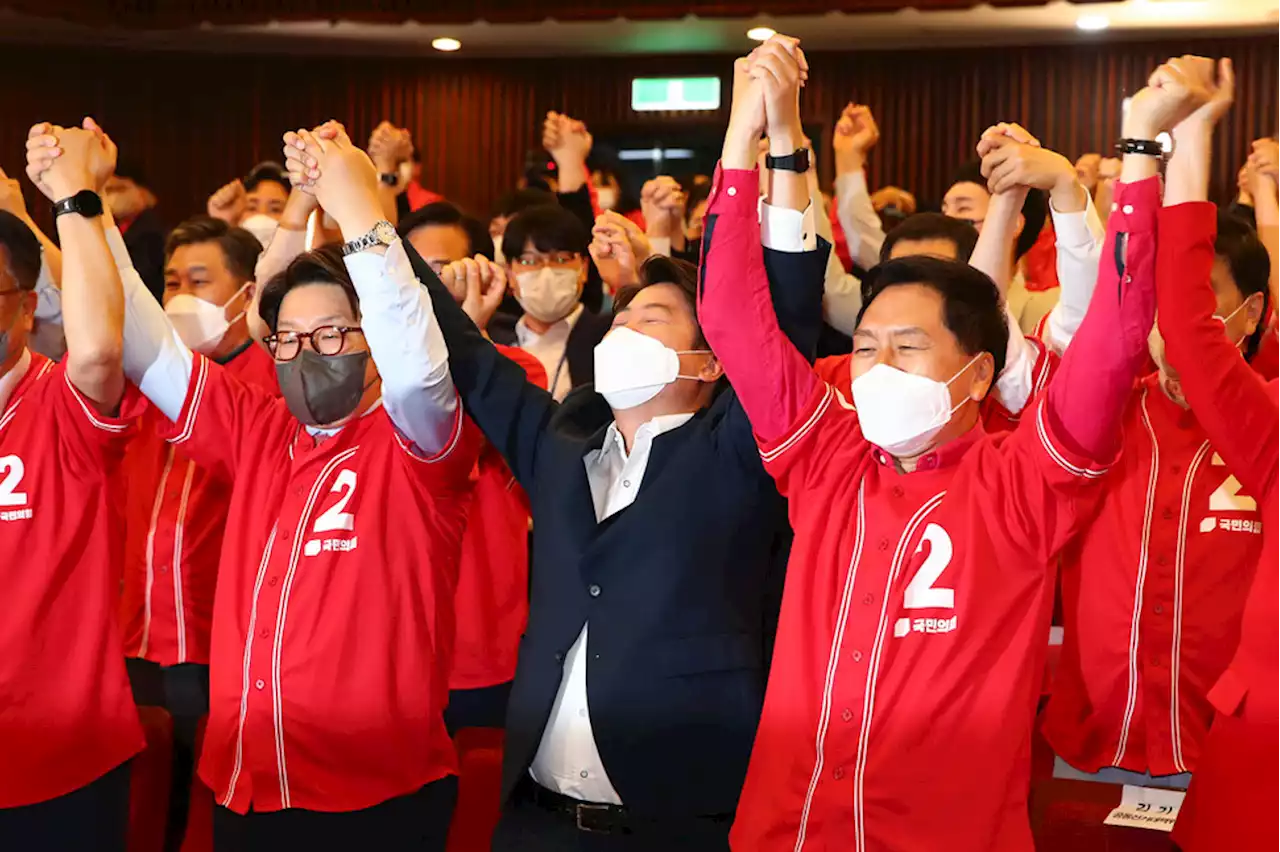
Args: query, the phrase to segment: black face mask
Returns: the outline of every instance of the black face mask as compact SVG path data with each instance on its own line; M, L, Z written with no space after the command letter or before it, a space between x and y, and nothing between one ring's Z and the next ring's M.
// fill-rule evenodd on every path
M369 355L368 351L332 356L324 356L304 348L294 360L276 363L277 376L281 391L290 411L304 424L310 426L324 426L346 417L356 410L365 389L365 374Z

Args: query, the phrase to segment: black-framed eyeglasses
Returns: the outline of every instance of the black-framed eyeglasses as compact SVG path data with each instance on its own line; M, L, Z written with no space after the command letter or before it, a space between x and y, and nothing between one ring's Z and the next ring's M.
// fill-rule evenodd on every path
M263 339L276 361L288 362L293 360L300 354L304 339L309 340L311 349L322 356L335 356L341 353L345 346L346 335L350 333L364 333L360 327L322 326L308 332L285 331L269 335Z

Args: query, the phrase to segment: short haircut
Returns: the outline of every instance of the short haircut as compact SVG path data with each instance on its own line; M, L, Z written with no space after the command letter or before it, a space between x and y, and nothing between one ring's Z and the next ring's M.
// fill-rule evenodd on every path
M532 207L558 203L555 194L544 188L537 188L531 187L512 191L503 195L496 204L491 218L504 217L512 217Z
M691 186L687 189L686 202L686 217L691 215L696 206L709 198L712 183L708 182L693 182Z
M253 234L243 228L231 226L223 220L199 214L180 223L170 234L165 245L166 264L177 248L189 245L210 242L217 243L223 254L224 260L229 270L240 279L250 280L254 279L256 265L263 246Z
M41 244L36 236L24 222L9 212L0 210L0 245L7 251L9 270L14 277L20 289L28 291L34 290L39 276L42 264Z
M1005 365L1009 334L999 289L989 276L961 261L952 261L923 255L898 258L881 264L871 270L864 285L864 303L856 320L859 327L870 304L882 293L893 286L918 284L932 289L943 298L943 323L955 336L963 352L970 355L989 352L994 360L994 376L999 376Z
M1021 211L1024 221L1024 227L1016 239L1014 249L1015 259L1019 259L1029 251L1039 237L1048 214L1048 204L1046 194L1040 189L1031 189L1028 193ZM948 189L958 183L969 182L977 184L987 191L988 184L981 172L981 162L976 159L963 165L948 185Z
M978 234L977 229L967 222L935 212L925 212L911 215L889 231L884 240L880 255L881 262L889 260L895 245L901 241L917 241L941 239L950 240L956 247L958 261L968 262L976 245Z
M1263 294L1262 319L1254 333L1247 339L1244 352L1246 359L1251 359L1256 354L1266 330L1270 299L1269 294L1270 258L1254 229L1246 222L1231 213L1219 212L1214 253L1225 261L1242 297L1247 298L1256 293Z
M502 246L504 256L511 261L523 254L526 242L531 242L539 252L577 252L585 256L590 242L590 234L579 218L572 212L556 204L532 207L519 214L509 222L504 233Z
M130 180L140 187L149 187L145 171L139 160L124 157L118 159L114 172L116 177Z
M494 255L493 244L486 226L475 218L468 215L456 205L447 201L439 201L425 205L400 219L397 230L402 238L407 239L411 233L422 227L431 226L461 228L468 240L468 258L479 253L492 261Z
M279 163L271 161L265 161L253 167L242 182L246 192L251 192L264 181L278 183L287 193L291 192L292 187L286 170Z
M698 317L697 308L697 267L686 261L655 254L645 261L638 273L638 283L620 288L614 298L614 314L626 308L642 290L655 285L670 284L678 288L687 301L695 325L696 335L694 346L699 349L708 348Z
M277 331L280 308L287 293L296 287L312 284L330 284L340 287L346 296L354 314L358 317L360 313L358 295L343 261L342 246L335 242L299 255L281 272L271 278L263 288L259 304L259 312L263 321L273 334Z

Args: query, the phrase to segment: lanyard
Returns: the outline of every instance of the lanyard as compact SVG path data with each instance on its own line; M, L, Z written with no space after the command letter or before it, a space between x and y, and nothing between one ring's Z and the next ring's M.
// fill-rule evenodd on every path
M548 389L549 393L554 397L556 393L556 389L558 385L559 379L566 364L567 356L567 342L565 349L562 353L553 376L549 384Z

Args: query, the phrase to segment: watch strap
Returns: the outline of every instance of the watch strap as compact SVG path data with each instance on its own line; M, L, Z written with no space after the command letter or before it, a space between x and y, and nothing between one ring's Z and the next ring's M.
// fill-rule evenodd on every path
M53 206L53 214L55 219L60 216L73 213L89 218L101 216L103 212L103 208L100 196L91 190L82 190L69 197L56 201Z
M1132 154L1159 157L1163 157L1165 153L1163 146L1159 141L1138 139L1122 138L1115 146L1116 151L1123 155Z
M766 168L780 170L798 172L804 172L808 170L810 163L807 149L801 147L791 154L779 157L775 157L771 155L766 155Z
M377 223L371 230L363 235L345 243L342 249L343 257L367 250L379 245L391 245L396 237L396 230L389 222L383 221Z

